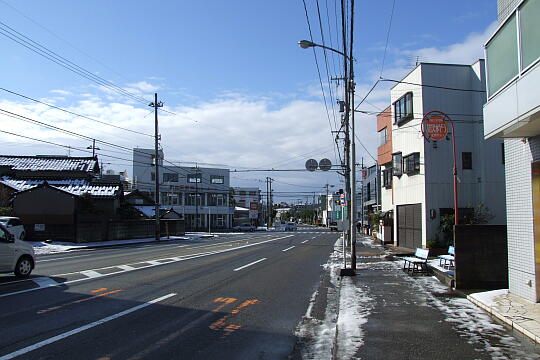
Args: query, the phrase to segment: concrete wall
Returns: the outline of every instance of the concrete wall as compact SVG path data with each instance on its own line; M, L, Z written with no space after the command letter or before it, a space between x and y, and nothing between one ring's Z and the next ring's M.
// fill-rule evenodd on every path
M499 289L508 287L508 272L507 261L508 257L506 231L506 225L460 225L455 227L454 237L455 251L455 285L457 289Z

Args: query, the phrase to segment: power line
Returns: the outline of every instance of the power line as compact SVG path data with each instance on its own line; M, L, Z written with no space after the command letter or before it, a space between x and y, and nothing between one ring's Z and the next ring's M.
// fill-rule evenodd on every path
M127 97L132 100L146 104L147 100L124 89L107 80L100 77L62 56L21 33L4 23L0 21L0 34L8 38L35 53L59 65L72 72L93 82L119 94Z
M82 115L69 110L64 109L54 105L44 102L22 94L18 93L14 91L3 88L0 87L0 90L23 98L49 107L69 114L99 123L105 125L133 133L150 137L154 137L152 135L140 132L130 129L111 124L106 122L95 119L88 116Z
M392 23L395 5L396 0L393 0L392 8L391 12L390 19L387 32L386 40L383 57L382 62L381 69L379 77L382 77L383 72L384 68L386 55L387 53L387 49L389 41L390 34Z
M411 82L401 81L390 79L389 79L382 78L377 81L388 82L392 82L401 84L405 84L419 86L424 87L435 88L439 89L455 91L472 92L484 93L487 91L483 90L471 89L456 88L440 86L423 84L413 83Z

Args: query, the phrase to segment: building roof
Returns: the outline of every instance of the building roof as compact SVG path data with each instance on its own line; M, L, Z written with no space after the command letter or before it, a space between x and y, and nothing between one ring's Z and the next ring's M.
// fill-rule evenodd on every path
M14 156L0 155L0 166L8 167L14 170L23 171L60 171L83 172L92 173L97 171L98 167L98 162L97 158L89 157L48 156Z
M49 186L56 188L74 195L79 196L85 193L89 193L93 197L103 198L110 197L116 197L119 193L120 188L119 184L92 184L86 180L76 179L66 179L64 180L50 180L46 181ZM45 180L25 179L15 179L8 177L0 177L0 183L5 185L17 191L25 191L44 184Z

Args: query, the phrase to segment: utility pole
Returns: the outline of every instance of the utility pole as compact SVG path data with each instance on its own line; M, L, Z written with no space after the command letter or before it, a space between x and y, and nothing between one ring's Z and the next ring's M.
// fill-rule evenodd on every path
M355 122L354 99L355 87L353 65L353 42L354 10L354 0L351 0L350 31L350 44L349 49L350 53L349 58L349 70L350 84L349 88L351 112L351 131L352 133L351 140L352 138L350 164L351 187L350 218L351 254L351 268L354 272L356 269L356 195L356 162L355 139Z
M270 225L270 214L269 205L270 201L269 192L269 177L266 177L266 218L267 230L269 229Z
M195 208L196 212L195 221L195 226L197 232L199 228L199 194L198 190L199 174L198 167L196 163L195 183L195 192L196 190L195 197Z
M92 149L92 156L94 159L96 155L95 152L97 150L102 150L99 148L97 148L95 144L96 140L95 139L91 139L93 140L92 145L87 147L87 149Z
M154 107L155 113L155 155L154 153L155 159L154 158L155 166L155 240L158 241L160 240L160 196L159 173L159 154L158 143L160 139L158 131L158 108L163 107L163 103L158 101L157 93L155 93L155 97L154 102L150 103L149 106Z
M271 226L272 224L273 206L273 199L272 182L274 181L273 179L269 177L269 186L270 206L270 214L269 216Z

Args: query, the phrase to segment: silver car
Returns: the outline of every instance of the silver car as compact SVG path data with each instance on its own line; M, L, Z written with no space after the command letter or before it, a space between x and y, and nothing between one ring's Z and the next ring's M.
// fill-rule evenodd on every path
M0 223L0 273L9 273L13 272L17 277L24 278L30 275L35 266L35 256L34 251L31 245L15 238L4 225Z

